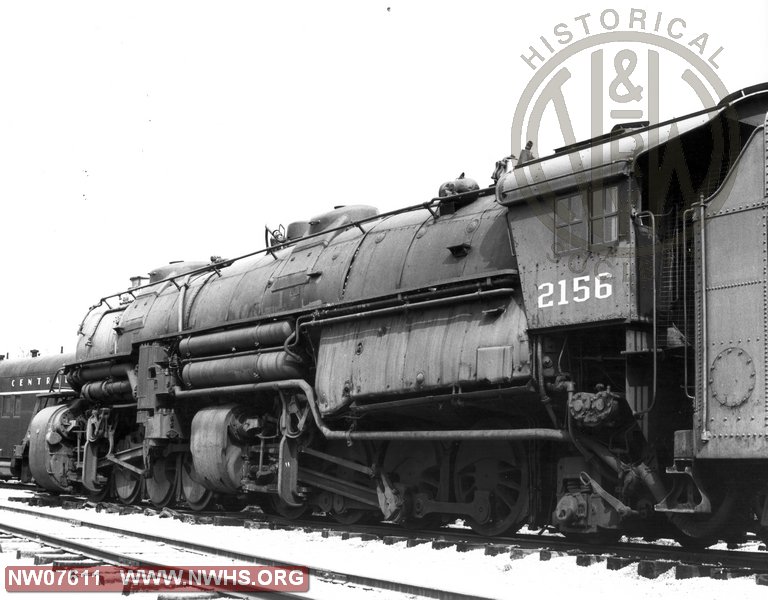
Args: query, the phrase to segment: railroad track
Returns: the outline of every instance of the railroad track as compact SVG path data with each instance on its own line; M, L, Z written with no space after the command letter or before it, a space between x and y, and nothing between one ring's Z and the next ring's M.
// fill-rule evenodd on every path
M172 564L188 564L201 558L199 553L190 554L189 549L179 544L157 543L160 541L142 539L140 546L135 542L126 544L131 533L115 528L111 532L89 525L85 527L108 535L93 535L92 531L84 535L82 523L73 519L67 520L51 519L48 515L29 515L18 524L0 523L0 544L4 552L16 549L16 559L33 558L35 566L50 565L55 569L73 569L79 572L83 569L100 569L103 574L109 566L164 568ZM210 598L270 598L297 599L303 597L290 593L273 592L268 594L250 593L234 593L220 589L215 585L199 587L199 592L208 592ZM165 599L174 598L175 594L161 594ZM122 587L124 592L130 591L131 584ZM52 520L59 526L50 526ZM42 527L40 521L48 521Z
M616 570L635 564L640 576L653 579L673 569L676 578L709 577L715 579L728 579L740 577L753 577L758 585L768 585L768 551L759 551L706 549L694 551L675 546L646 543L620 543L597 546L577 543L557 536L525 535L485 538L465 529L408 530L396 525L343 525L330 520L311 520L291 521L257 512L247 511L223 513L199 513L191 511L148 508L107 503L91 504L95 510L119 514L141 513L172 517L190 523L236 526L251 529L279 529L318 532L324 537L338 537L345 539L377 540L386 545L402 543L408 548L428 544L435 549L455 548L460 553L479 549L489 556L508 555L512 560L537 553L542 561L561 556L573 556L579 566L603 565L609 569ZM77 498L58 497L41 494L34 498L20 499L43 507L53 505L72 509L88 507L89 503ZM40 511L15 506L0 508L0 515L5 511L28 515L40 515ZM437 590L423 589L420 594L426 597L444 597ZM62 521L71 521L68 517L45 514L45 518ZM372 581L360 580L360 585L374 585ZM244 560L254 560L258 558L250 555ZM234 552L233 558L244 556ZM100 526L105 529L120 529ZM226 550L222 555L230 556ZM412 590L407 593L419 593Z
M306 565L299 565L271 557L233 550L214 545L134 532L125 528L110 526L19 507L0 506L0 531L20 539L32 540L42 545L39 550L26 551L26 556L34 556L36 565L50 563L55 567L72 568L92 567L99 564L133 567L171 568L175 565L221 565L223 560L238 565L308 568L311 583L308 593L297 594L276 592L258 593L232 593L221 587L209 586L200 591L212 591L224 597L257 598L356 598L363 593L378 590L386 593L386 598L432 598L444 600L473 600L480 597L447 590L376 577L371 577ZM13 515L13 525L7 519Z
M40 487L33 483L23 483L17 480L10 480L0 479L0 489L7 489L21 491L27 491L34 492L40 490Z

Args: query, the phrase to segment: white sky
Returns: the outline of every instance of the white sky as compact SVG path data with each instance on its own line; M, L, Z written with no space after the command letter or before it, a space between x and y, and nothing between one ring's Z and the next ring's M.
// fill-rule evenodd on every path
M7 2L0 4L0 245L0 350L18 358L33 346L47 353L74 350L76 327L90 304L127 286L129 276L144 273L171 260L204 260L214 254L231 257L262 247L264 226L309 218L338 204L369 203L384 211L429 200L442 182L464 172L486 186L496 161L510 152L510 129L517 100L534 72L519 57L544 34L554 43L553 26L565 21L578 38L585 36L575 17L591 12L588 22L600 32L598 16L604 8L618 8L621 30L627 27L631 7L647 10L649 23L662 10L662 24L677 16L685 20L684 45L701 32L709 33L705 57L722 45L717 73L730 91L768 80L768 6L764 3L640 2L406 2L401 0L326 2ZM681 94L666 94L661 115L683 114L702 107ZM571 117L577 124L589 117L588 93L568 98Z

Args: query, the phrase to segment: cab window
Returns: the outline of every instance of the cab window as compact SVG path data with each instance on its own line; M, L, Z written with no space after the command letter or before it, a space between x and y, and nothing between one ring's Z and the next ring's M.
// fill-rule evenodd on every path
M555 252L560 253L592 249L615 244L626 235L626 227L622 222L620 201L621 190L627 187L621 183L605 185L599 183L586 189L555 198Z
M565 252L578 249L585 249L587 244L587 230L588 222L585 216L584 196L580 192L556 199L555 224L555 244L557 252Z
M619 237L619 233L618 188L614 186L593 190L591 197L590 217L591 223L591 242L593 245L608 244L618 241Z

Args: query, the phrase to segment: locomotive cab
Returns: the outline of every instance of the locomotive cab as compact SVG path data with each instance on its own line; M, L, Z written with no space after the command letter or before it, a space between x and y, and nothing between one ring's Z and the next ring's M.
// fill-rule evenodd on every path
M509 208L510 227L515 244L532 343L542 347L542 364L553 383L569 379L577 392L568 399L568 417L580 432L601 438L616 449L620 461L630 460L632 444L650 445L672 491L663 494L660 475L639 474L655 497L644 501L660 513L709 515L724 528L724 514L736 493L746 497L765 482L759 470L742 478L758 481L751 487L736 483L728 465L703 459L766 458L762 368L766 355L764 313L747 308L762 305L767 279L760 262L733 258L749 256L765 246L764 216L768 147L765 136L766 86L758 86L728 97L713 109L662 124L628 132L620 131L562 149L552 156L519 166L498 182L498 201ZM615 527L608 517L590 524L571 517L574 495L564 491L569 481L579 483L585 464L567 457L559 461L558 506L554 517L563 531ZM632 416L618 429L605 417L616 403ZM692 537L702 537L704 529L677 522ZM706 240L716 236L725 253ZM744 308L730 319L734 307Z

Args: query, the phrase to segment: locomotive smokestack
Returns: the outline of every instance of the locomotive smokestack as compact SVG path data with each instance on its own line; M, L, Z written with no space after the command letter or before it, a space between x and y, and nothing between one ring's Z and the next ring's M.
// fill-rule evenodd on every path
M31 357L33 358L37 358L39 355L39 350L35 349L31 349L30 352Z

